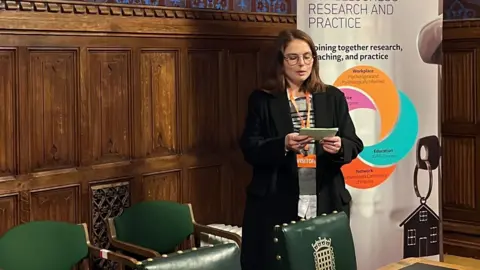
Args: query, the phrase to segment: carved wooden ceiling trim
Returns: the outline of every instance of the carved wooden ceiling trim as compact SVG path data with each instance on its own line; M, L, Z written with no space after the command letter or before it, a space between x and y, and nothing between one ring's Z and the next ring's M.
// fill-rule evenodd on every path
M229 11L188 9L186 8L176 8L157 6L147 6L125 5L106 3L72 2L73 1L10 1L0 0L0 12L16 11L29 12L41 12L67 14L77 14L109 16L121 16L128 17L132 16L139 17L175 18L182 19L202 20L225 21L243 21L247 22L296 24L296 16L294 15L259 13L245 13Z
M110 36L177 37L207 38L212 37L216 38L220 36L224 39L245 37L267 39L273 38L282 30L288 28L296 28L296 15L290 15L259 13L244 13L229 11L188 9L157 6L143 6L97 3L51 0L35 1L10 1L0 0L0 34L83 35L90 35L102 36L106 34Z

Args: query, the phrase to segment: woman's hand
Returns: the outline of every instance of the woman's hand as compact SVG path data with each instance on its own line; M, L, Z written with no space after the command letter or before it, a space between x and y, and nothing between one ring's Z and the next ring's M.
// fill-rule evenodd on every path
M298 153L302 149L306 146L305 145L313 140L313 138L304 135L300 135L297 133L291 133L285 136L285 146L287 150L290 150Z
M325 137L321 143L323 147L324 151L325 151L331 154L337 154L340 150L342 146L341 138L337 136L333 136L335 137Z

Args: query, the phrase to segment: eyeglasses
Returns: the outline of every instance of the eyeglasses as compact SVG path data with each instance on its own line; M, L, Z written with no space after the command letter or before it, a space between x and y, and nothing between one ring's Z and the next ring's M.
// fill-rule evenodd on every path
M304 58L303 59L304 64L309 65L312 63L314 58L312 54L310 53L306 53L302 55L294 54L287 54L284 58L287 62L288 64L292 66L298 64L300 58Z

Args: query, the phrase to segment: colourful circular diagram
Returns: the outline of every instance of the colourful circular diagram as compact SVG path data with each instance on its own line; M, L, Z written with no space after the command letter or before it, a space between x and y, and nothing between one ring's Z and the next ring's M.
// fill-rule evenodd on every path
M354 188L363 189L373 188L381 184L394 172L397 163L405 157L414 146L418 133L418 118L415 107L406 94L396 88L392 80L383 71L371 66L356 66L345 71L339 76L334 84L345 94L350 112L360 109L364 109L376 111L380 117L380 127L378 133L379 141L372 145L366 145L358 157L349 164L342 167L342 171L345 177L346 184ZM353 119L357 132L366 123L361 121L376 121L373 119Z

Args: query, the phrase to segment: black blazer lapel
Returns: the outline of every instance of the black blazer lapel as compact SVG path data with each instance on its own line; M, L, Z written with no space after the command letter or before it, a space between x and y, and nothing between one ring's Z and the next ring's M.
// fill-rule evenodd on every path
M333 127L333 119L334 115L332 115L333 107L332 101L330 95L324 92L320 92L322 93L317 93L313 94L313 103L315 122L315 127L320 128L328 128ZM322 166L326 163L322 161L325 157L323 148L317 140L315 144L317 156L317 178L322 171Z
M335 118L334 111L334 106L333 101L330 94L323 92L313 94L313 103L315 122L315 127L320 128L330 128L334 127Z
M278 133L278 136L285 136L293 131L293 125L290 114L290 108L288 98L286 92L280 93L274 95L270 103L270 110L273 120L273 121Z

